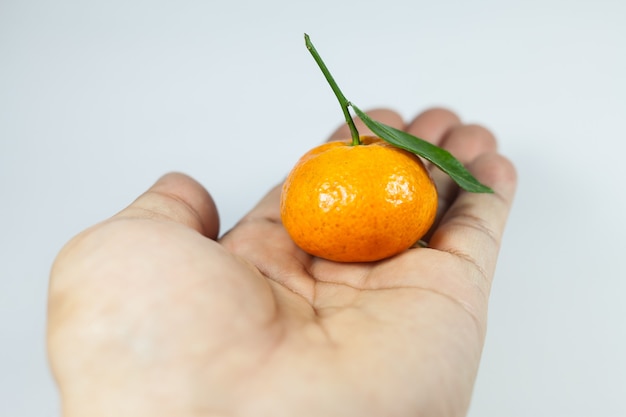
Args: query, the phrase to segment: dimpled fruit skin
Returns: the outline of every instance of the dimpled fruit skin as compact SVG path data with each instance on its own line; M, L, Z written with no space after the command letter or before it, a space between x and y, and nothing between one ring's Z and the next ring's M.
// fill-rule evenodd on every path
M307 253L333 261L346 262L364 262L380 260L397 254L409 248L425 235L434 222L437 208L437 191L428 171L418 157L376 138L362 137L362 145L352 146L350 141L338 141L326 143L311 150L302 156L288 176L283 186L280 207L283 225L295 243Z

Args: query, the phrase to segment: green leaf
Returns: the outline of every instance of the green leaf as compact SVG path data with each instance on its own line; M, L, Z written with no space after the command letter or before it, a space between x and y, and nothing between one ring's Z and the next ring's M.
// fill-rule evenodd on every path
M416 137L400 130L376 121L372 119L352 103L349 103L357 115L371 131L382 139L397 147L416 154L426 159L431 162L452 178L460 187L467 191L477 193L493 193L493 190L479 182L451 153L424 140Z

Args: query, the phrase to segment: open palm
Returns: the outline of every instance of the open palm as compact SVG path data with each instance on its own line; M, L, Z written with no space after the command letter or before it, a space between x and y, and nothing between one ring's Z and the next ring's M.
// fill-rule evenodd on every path
M510 163L496 152L496 142L485 128L461 124L453 113L439 109L425 112L405 127L397 114L387 111L372 112L373 117L441 145L457 156L478 178L496 191L491 195L460 192L443 174L432 171L441 195L439 224L429 237L429 246L411 249L395 257L375 263L335 263L307 255L294 245L279 221L279 186L274 189L229 232L218 239L218 218L212 199L198 183L180 174L167 175L118 215L81 233L61 251L53 268L50 287L48 339L51 365L61 393L64 415L115 416L458 416L467 411L484 341L488 298L500 241L515 188L515 172ZM346 137L342 127L332 138Z

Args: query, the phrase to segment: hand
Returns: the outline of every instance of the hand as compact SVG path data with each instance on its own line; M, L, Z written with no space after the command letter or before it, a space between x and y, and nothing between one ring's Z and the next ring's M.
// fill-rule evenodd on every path
M397 114L383 109L370 113L374 118L445 147L461 160L480 181L494 188L495 194L460 193L450 179L436 170L432 171L441 195L439 224L429 237L429 248L414 248L388 260L366 264L341 264L311 257L295 247L281 225L278 206L280 187L274 189L232 229L218 240L218 213L210 196L198 183L181 174L166 175L122 212L78 235L61 251L53 267L50 285L48 339L51 367L59 386L64 416L300 416L462 416L467 411L485 337L488 298L502 234L517 182L513 165L497 153L495 138L481 126L463 125L455 115L439 108L423 113L406 127ZM340 128L331 138L349 137L346 128Z

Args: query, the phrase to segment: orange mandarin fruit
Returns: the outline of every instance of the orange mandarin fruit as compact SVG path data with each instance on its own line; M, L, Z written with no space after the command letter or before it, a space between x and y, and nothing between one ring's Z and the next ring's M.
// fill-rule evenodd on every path
M329 142L316 147L302 156L288 176L283 186L280 207L282 223L294 242L308 254L338 262L364 262L385 259L408 249L427 233L435 219L438 199L435 185L420 158L413 154L373 137L361 137L361 145L353 145L350 140Z

